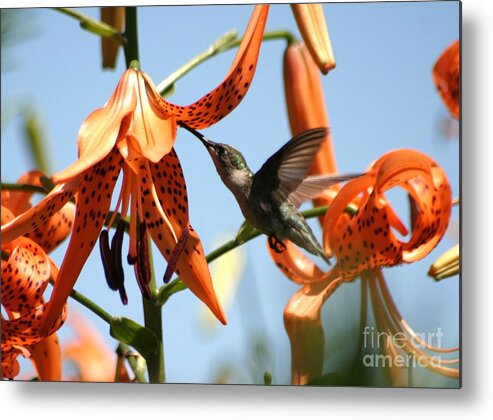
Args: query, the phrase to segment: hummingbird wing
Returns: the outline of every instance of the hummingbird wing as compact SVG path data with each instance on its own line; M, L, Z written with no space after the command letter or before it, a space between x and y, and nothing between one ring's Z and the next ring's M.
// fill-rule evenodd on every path
M280 192L287 198L291 193L295 191L306 177L321 143L328 133L328 128L317 128L308 130L294 137L283 146L273 155L269 158L254 176L254 184L265 191L276 192Z
M321 194L324 190L333 185L342 182L362 176L364 173L357 173L353 174L340 174L320 175L310 176L304 179L293 192L290 193L288 197L291 203L297 208L305 201L312 200Z

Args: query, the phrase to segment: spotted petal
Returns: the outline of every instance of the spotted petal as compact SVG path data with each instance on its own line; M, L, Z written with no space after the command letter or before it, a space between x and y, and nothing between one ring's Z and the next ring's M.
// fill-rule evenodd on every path
M39 305L43 303L42 297L51 276L51 269L49 259L41 247L28 238L21 237L13 242L13 249L7 262L2 265L2 295L1 299L2 305L7 311L24 315L30 311L32 307Z
M59 314L63 307L73 287L84 264L95 244L107 216L111 202L112 193L122 165L122 158L116 147L107 157L82 174L78 180L76 203L77 207L72 235L59 273L60 280L55 284L47 309L45 325L50 325Z
M365 270L407 262L415 261L424 257L436 246L447 228L451 209L451 189L444 172L432 159L422 153L412 150L403 149L387 153L376 162L370 172L359 179L348 182L337 195L326 214L324 226L324 235L338 259L335 270L340 272L342 276L349 279ZM384 192L396 186L404 187L416 202L419 212L415 220L411 238L406 242L399 240L391 229L399 226L385 199ZM357 215L344 223L342 236L335 231L346 206L361 192L365 193L370 184L373 188L360 205Z
M30 232L41 231L45 231L50 229L49 227L52 222L52 217L72 198L76 190L77 182L68 182L57 186L40 202L28 210L18 216L14 220L2 225L1 230L3 244L9 242L18 237L26 234Z
M197 101L187 106L180 106L168 102L155 93L148 83L148 94L155 94L155 100L165 113L176 116L178 120L183 122L196 129L206 128L216 123L232 111L241 101L247 92L253 78L257 63L259 51L270 5L257 5L254 10L240 46L228 74L220 85Z
M29 347L29 350L31 354L31 359L36 369L39 380L44 381L60 381L62 377L62 359L60 346L56 332L41 341L40 342Z
M222 323L226 324L226 317L216 297L201 241L189 223L188 212L188 198L182 169L176 153L172 151L162 159L159 163L150 165L152 180L158 202L145 198L154 196L150 190L147 182L142 184L142 207L148 231L165 259L169 261L177 241L173 235L178 239L184 234L188 236L186 243L178 262L176 272L193 293L197 295L211 310ZM174 232L167 229L160 208L169 221Z

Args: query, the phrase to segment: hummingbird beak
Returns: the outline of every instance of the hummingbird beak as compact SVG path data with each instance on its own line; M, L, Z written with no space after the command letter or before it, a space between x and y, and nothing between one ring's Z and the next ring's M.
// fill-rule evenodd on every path
M213 142L209 140L202 134L185 123L179 120L178 125L179 125L184 128L200 140L205 147L209 150L213 148Z

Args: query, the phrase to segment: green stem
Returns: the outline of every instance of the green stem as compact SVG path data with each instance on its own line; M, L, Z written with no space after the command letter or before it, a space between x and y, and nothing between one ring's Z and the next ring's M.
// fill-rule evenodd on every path
M70 297L84 306L98 316L104 321L109 324L110 324L113 319L113 316L87 297L81 293L73 289L71 293L70 292ZM54 284L53 280L50 280L50 284Z
M157 89L162 96L168 96L173 92L175 83L200 64L219 54L237 47L241 44L242 38L239 39L235 30L229 31L219 38L209 47L201 53L196 56L157 85ZM297 41L294 35L288 31L283 30L266 32L263 37L264 41L283 39L290 45Z
M132 61L139 61L138 37L137 24L137 7L125 7L125 29L124 38L125 36L124 51L125 59L127 68L130 68Z
M73 18L79 21L82 28L86 30L99 36L106 37L115 37L122 41L122 36L120 32L112 26L105 23L97 20L75 10L67 8L54 8L54 10L60 12Z
M152 250L150 242L149 245L149 262L151 269L151 276L149 284L149 287L151 291L151 298L147 300L148 299L143 298L143 306L145 326L154 333L158 340L159 344L157 352L146 355L146 360L150 383L165 383L166 378L165 375L164 350L163 339L162 311L161 306L156 304L157 288L153 267L152 258ZM146 240L151 241L148 237Z
M209 263L230 251L261 235L261 232L255 229L251 229L240 241L238 238L232 239L210 253L206 257L206 261ZM168 299L174 294L183 290L187 289L187 287L180 278L176 278L167 285L162 286L159 290L156 299L156 304L161 305L165 304ZM324 215L329 207L325 205L303 211L302 214L306 220ZM357 210L355 206L349 205L348 206L345 211L354 216Z
M7 183L3 183L2 181L1 186L1 190L16 191L29 192L46 194L50 193L44 187L35 185L27 184Z

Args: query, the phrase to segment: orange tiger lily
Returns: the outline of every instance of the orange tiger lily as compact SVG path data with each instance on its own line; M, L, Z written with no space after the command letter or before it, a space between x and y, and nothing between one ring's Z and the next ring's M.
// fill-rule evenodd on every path
M3 237L2 251L8 255L8 259L1 262L2 274L2 290L1 303L8 318L1 317L1 345L2 357L1 368L3 377L12 379L18 375L20 367L17 358L21 354L31 359L40 380L52 381L61 379L61 354L56 332L65 321L66 307L48 328L46 334L41 334L40 326L44 321L44 313L46 306L43 297L43 293L51 277L56 282L58 269L46 253L56 247L69 234L74 214L73 204L69 203L47 219L45 224L27 232L24 236L7 243ZM16 192L3 190L2 195L2 226L14 219L16 215L28 210L31 205L30 200L32 192ZM22 176L17 182L40 186L40 177L44 175L36 170Z
M433 67L433 78L436 86L443 101L452 115L457 119L459 116L460 87L460 45L458 39L448 47L441 55Z
M379 296L386 287L380 267L415 261L427 255L443 236L450 216L451 202L451 191L445 174L429 157L412 150L401 150L388 153L375 162L364 176L349 182L343 187L333 186L314 200L315 205L329 204L329 209L325 216L320 218L323 229L323 245L328 255L336 255L337 262L331 271L325 272L295 246L287 240L285 252L277 254L268 248L273 259L286 276L301 286L287 304L284 313L285 326L290 340L292 356L292 384L305 384L322 374L324 350L324 334L320 316L322 305L339 285L361 275L372 277L369 286L373 296ZM293 135L314 127L329 126L322 86L316 66L305 45L289 45L284 58L285 92L289 119ZM406 243L399 241L392 232L391 226L406 235L407 230L394 213L385 198L384 192L397 185L406 189L419 209L414 221L411 239ZM379 327L388 331L390 323L389 317L409 339L406 343L406 351L421 355L412 343L415 334L400 316L387 290L382 299L372 299L377 307ZM311 169L311 174L323 174L337 172L337 167L331 139L329 135L322 145ZM458 370L441 365L431 367L448 376L458 375ZM353 218L345 210L349 204L358 208L358 212ZM458 349L440 349L445 353ZM456 361L444 361L444 365ZM374 293L377 287L380 294Z
M329 272L324 272L291 243L286 243L287 248L284 253L278 254L271 252L274 261L289 278L303 287L291 298L285 309L285 322L293 349L293 382L306 383L321 373L322 354L318 346L323 346L323 333L320 317L321 308L323 304L339 285L366 273L378 273L378 268L413 262L423 258L437 245L447 228L451 209L451 190L443 170L427 156L416 151L404 149L390 152L378 159L362 177L348 182L334 198L324 218L323 229L324 248L332 250L338 261ZM407 243L398 239L391 228L406 236L407 230L395 214L385 198L385 192L397 186L406 189L419 210L414 219L411 237ZM306 343L303 351L307 352L307 337L319 337L310 348L318 357L311 357L310 366L306 366L306 353L302 353L297 343ZM345 210L350 203L358 208L357 214L351 217Z
M216 123L238 105L249 88L255 69L268 11L268 5L255 7L241 44L228 74L218 87L191 105L185 106L174 105L162 99L149 77L143 72L132 68L125 71L107 104L89 115L80 128L78 139L79 159L73 165L51 177L56 187L40 203L2 228L3 237L10 240L22 234L31 227L42 226L46 219L75 195L77 209L71 238L60 272L61 281L56 284L46 313L46 325L51 325L65 303L87 258L96 242L108 215L112 193L119 175L123 169L123 183L116 208L124 219L130 212L130 243L128 259L134 266L143 295L150 294L146 282L148 277L145 258L148 233L168 262L178 248L180 257L175 271L189 288L207 305L222 323L226 323L226 318L216 297L200 239L189 223L186 187L179 160L173 149L178 121L182 121L195 128L204 128ZM121 243L123 228L120 224L116 234L116 259L121 258ZM120 291L124 304L126 299L121 272L115 274L119 283L114 287ZM117 262L117 269L122 270L121 261ZM137 232L137 219L142 222Z

